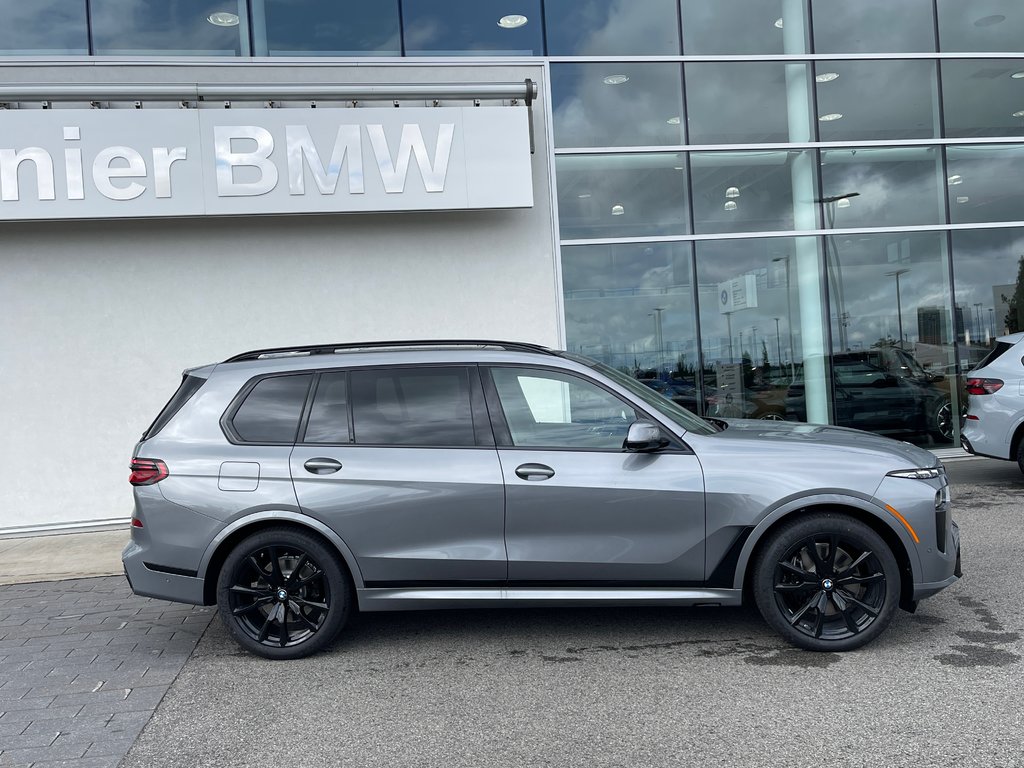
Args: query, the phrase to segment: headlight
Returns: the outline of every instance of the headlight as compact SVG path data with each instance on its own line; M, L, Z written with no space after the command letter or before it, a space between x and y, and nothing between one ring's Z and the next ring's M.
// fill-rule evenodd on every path
M923 480L940 478L944 473L943 467L934 467L932 468L922 468L903 470L898 470L887 473L887 476L911 479L918 479Z

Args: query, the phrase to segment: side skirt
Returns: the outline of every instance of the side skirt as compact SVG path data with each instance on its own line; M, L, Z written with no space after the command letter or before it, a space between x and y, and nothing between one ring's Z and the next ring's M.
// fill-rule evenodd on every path
M717 588L481 588L374 588L357 590L359 608L364 611L392 611L484 607L602 606L646 605L685 606L739 606L742 601L742 590Z

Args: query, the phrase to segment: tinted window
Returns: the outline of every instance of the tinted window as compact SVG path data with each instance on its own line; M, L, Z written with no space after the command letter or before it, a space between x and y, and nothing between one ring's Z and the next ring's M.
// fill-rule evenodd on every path
M347 373L322 374L317 388L303 442L312 443L349 443L350 439L348 412L348 398Z
M248 17L245 3L238 0L228 0L220 4L204 0L165 0L161 2L127 2L123 0L91 0L90 11L94 55L248 55Z
M142 439L147 439L157 434L184 405L195 392L199 390L207 380L201 377L185 375L178 389L157 417L151 426L144 433Z
M257 38L257 54L268 54L272 56L307 55L376 55L399 56L401 52L398 5L396 0L369 3L352 0L266 0L263 4L265 16L266 44ZM258 14L258 6L254 6L254 14ZM258 22L254 27L260 29Z
M1005 342L997 342L996 345L991 352L982 359L975 367L977 369L983 368L993 363L1015 345Z
M85 0L34 0L27 2L20 0L0 0L0 54L9 55L88 54L88 31Z
M513 7L503 8L493 3L482 3L477 0L448 0L442 3L435 0L403 0L402 9L405 54L411 56L444 55L543 55L542 23L539 0L526 0Z
M511 436L513 445L558 448L621 450L630 424L637 419L636 410L605 390L588 381L555 372L512 368L495 368L492 375Z
M362 444L441 446L475 446L468 370L463 368L418 368L407 369L358 371L351 374L351 396L355 441Z
M281 376L263 379L250 391L232 419L232 426L239 437L246 442L273 443L290 443L295 441L299 420L312 376L312 374Z

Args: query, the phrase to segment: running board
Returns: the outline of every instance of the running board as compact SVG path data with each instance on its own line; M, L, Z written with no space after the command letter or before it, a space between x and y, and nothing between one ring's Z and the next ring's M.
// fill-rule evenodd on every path
M389 611L455 608L517 606L531 607L546 606L662 605L669 606L739 606L742 601L742 589L680 588L516 588L378 588L357 590L359 608L364 611Z

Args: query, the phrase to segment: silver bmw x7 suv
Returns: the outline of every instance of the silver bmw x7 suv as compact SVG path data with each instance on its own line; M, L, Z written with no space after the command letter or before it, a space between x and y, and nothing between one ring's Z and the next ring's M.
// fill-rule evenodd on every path
M702 420L624 373L580 356L522 343L487 341L434 341L350 344L253 351L185 372L181 386L134 449L130 481L135 488L132 539L122 554L128 578L136 594L195 604L216 605L230 633L249 651L271 658L298 658L322 649L337 635L351 612L506 605L737 605L749 598L782 637L803 649L835 651L857 648L882 633L898 606L908 609L960 578L960 545L943 467L933 454L906 443L839 427L781 422Z

